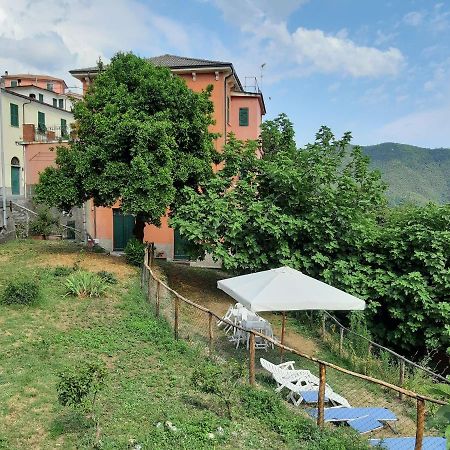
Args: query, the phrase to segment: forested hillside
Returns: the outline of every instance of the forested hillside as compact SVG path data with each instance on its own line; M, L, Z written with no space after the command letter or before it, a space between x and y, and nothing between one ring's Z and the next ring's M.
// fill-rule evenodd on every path
M363 147L364 153L371 157L371 166L380 170L384 181L389 184L388 195L392 203L397 204L404 202L411 202L423 204L429 201L440 203L450 202L450 148L443 148L431 149L396 143L383 143L376 145Z

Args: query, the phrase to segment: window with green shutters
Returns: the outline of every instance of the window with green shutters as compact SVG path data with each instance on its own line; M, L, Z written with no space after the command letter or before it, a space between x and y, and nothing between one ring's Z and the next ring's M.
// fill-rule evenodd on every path
M249 109L247 108L240 108L239 111L239 126L248 126L249 124Z
M64 109L64 99L59 99L59 107L60 109Z
M57 104L57 99L55 98L53 98L53 106L56 107L57 107L58 103Z
M39 94L38 98L39 102L43 103L44 99L43 94Z
M45 113L41 112L38 112L38 131L42 133L46 131L45 118Z
M16 80L11 80L10 87L17 87L18 85L18 81Z
M66 119L61 119L61 137L66 138L67 138L68 134L67 126L67 122Z
M10 122L11 126L18 127L19 125L19 109L17 104L10 103Z

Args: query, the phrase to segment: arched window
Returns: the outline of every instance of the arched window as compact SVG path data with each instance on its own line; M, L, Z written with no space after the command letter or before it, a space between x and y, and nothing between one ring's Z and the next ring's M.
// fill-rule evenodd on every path
M20 195L20 162L18 158L14 156L11 160L11 191L12 195Z

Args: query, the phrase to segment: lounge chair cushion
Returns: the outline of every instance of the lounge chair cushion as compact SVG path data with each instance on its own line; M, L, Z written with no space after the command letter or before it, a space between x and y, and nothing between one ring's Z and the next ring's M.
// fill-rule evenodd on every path
M397 438L371 439L370 438L369 442L371 446L380 446L380 448L388 450L415 450L415 437L399 437ZM446 445L447 439L440 437L423 437L423 443L422 450L446 450Z
M349 420L347 423L349 426L361 434L367 433L373 431L383 428L383 424L377 420L369 416L363 417L353 420Z

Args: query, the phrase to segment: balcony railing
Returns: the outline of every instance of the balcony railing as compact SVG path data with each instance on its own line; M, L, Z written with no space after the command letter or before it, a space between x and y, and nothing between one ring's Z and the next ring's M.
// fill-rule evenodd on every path
M35 128L34 137L34 141L39 142L46 142L60 140L67 140L70 138L72 130L70 129L69 125L65 126L49 126L39 125Z

